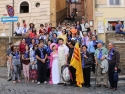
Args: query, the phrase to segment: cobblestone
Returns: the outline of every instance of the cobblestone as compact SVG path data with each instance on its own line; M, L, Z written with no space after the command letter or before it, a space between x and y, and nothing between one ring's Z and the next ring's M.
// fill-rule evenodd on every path
M35 83L23 83L25 82L18 83L15 85L11 82L7 82L5 79L1 78L0 79L0 94L125 94L125 86L119 86L117 91L110 90L103 87L99 88L94 88L94 86L91 86L91 88L82 88L76 87L66 86L56 85L52 85L44 84L38 85Z

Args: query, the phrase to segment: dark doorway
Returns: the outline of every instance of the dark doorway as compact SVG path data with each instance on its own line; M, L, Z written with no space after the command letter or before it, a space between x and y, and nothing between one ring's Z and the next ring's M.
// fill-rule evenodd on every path
M20 6L20 13L29 13L29 6L28 2L25 1L21 3Z

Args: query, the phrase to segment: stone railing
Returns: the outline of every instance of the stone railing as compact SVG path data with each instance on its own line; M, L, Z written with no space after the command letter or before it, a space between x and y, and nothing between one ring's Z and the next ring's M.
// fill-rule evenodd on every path
M9 46L9 38L7 37L0 37L0 66L6 66L7 59L6 56L6 52ZM16 45L21 41L22 37L12 37L11 39L13 43L16 43Z
M116 34L113 32L107 32L106 35L106 46L109 42L113 42L115 45L115 49L117 49L120 53L120 62L119 67L122 71L121 74L125 74L125 51L124 53L125 49L125 35L121 34Z

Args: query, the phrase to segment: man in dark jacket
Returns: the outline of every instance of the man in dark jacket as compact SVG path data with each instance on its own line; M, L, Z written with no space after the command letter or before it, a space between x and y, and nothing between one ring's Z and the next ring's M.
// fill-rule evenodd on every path
M108 72L109 76L110 88L111 89L117 90L117 85L118 81L114 81L114 72L117 71L120 60L120 55L118 51L114 48L114 43L109 43L108 45L109 51L108 56L109 68Z

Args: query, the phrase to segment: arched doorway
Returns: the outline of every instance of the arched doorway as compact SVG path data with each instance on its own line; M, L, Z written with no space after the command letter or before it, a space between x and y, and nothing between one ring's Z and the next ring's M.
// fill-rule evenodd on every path
M20 6L20 13L29 13L29 6L28 2L25 1L21 3Z

